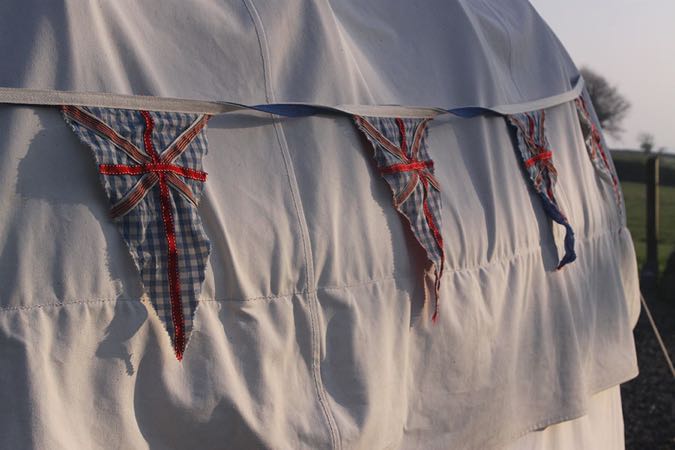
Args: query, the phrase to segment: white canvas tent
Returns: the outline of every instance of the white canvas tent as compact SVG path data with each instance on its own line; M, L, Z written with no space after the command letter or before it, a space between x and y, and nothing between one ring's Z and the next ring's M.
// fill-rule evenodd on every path
M553 34L525 0L402 2L316 1L126 2L4 2L0 9L1 87L25 90L4 92L6 104L0 106L0 362L0 447L5 448L604 448L622 447L622 427L618 384L637 375L632 330L640 307L633 243L611 185L600 177L587 152L575 102L578 72ZM372 163L373 148L348 116L328 114L288 118L244 110L212 117L206 132L209 151L202 164L208 175L198 212L212 248L189 343L181 363L175 358L164 327L144 292L136 267L114 222L90 151L64 122L57 107L34 105L52 97L68 104L68 94L49 92L35 96L24 89L85 92L127 95L258 104L297 102L325 105L396 105L437 108L481 107L511 113L546 110L546 134L557 172L556 199L574 229L576 260L557 271L565 229L550 221L519 160L517 142L502 114L436 115L426 141L440 187L444 264L439 293L440 316L432 325L434 294L426 256L407 223L392 205L392 193Z

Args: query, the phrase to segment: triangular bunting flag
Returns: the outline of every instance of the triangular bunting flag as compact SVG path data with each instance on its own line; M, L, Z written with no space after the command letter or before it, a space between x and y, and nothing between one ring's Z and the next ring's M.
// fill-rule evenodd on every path
M605 149L602 142L602 137L600 133L599 128L594 121L583 97L579 97L575 101L579 121L586 149L590 159L598 174L605 180L611 184L619 213L622 214L622 205L620 189L618 179L611 166Z
M67 121L81 140L93 150L103 186L111 204L111 215L127 244L140 273L143 286L152 304L170 336L176 356L181 361L189 338L210 251L210 243L204 232L196 207L199 201L207 174L202 171L202 159L207 151L205 129L209 116L204 115L86 107L64 106L62 110Z
M575 260L576 256L574 246L574 232L568 220L561 210L556 200L554 193L557 180L557 171L553 163L553 154L545 134L545 110L516 114L507 116L507 122L515 129L518 152L533 187L541 199L543 207L548 217L557 223L565 227L566 233L564 241L565 253L558 265L558 269Z
M439 299L440 283L444 268L444 251L441 220L441 203L440 186L434 175L433 162L428 152L426 144L428 119L368 117L354 116L355 123L372 144L374 151L373 155L377 168L392 190L395 208L407 219L415 237L426 252L427 257L434 267L434 280L436 300L433 320L437 320L439 309Z

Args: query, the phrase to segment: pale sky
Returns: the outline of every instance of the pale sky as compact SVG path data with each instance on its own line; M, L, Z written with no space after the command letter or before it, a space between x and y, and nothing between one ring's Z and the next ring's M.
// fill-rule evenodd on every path
M632 106L623 123L624 132L621 141L609 140L610 145L622 148L638 148L637 135L642 132L652 133L655 138L655 149L664 147L675 153L675 0L530 0L539 13L554 31L578 66L586 66L603 76L612 84L630 101Z

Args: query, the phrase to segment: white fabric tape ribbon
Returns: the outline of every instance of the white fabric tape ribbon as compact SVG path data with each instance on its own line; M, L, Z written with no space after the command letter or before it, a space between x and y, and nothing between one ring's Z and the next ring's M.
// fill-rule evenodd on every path
M429 118L444 114L452 114L462 117L472 117L483 114L512 114L548 108L573 100L581 94L584 86L583 78L579 77L572 89L557 95L523 103L492 106L469 106L448 108L432 107L420 107L393 105L343 105L333 106L305 103L282 103L250 105L221 101L206 101L148 96L122 95L107 93L25 89L21 88L0 88L0 104L52 106L68 105L73 106L91 106L109 108L150 110L154 111L194 113L217 115L240 111L258 111L286 117L302 117L320 114L333 115L349 115L412 118Z

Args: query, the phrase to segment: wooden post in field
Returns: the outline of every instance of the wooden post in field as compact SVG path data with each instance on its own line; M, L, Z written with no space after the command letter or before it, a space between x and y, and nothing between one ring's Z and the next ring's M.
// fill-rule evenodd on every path
M647 171L646 175L646 240L647 248L646 261L642 269L641 276L641 284L643 289L652 290L657 287L659 274L658 249L659 219L659 158L657 154L648 158L646 167Z

